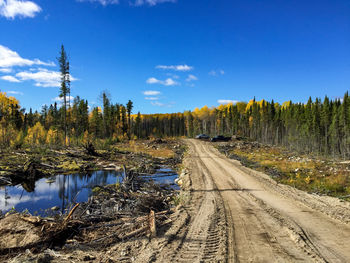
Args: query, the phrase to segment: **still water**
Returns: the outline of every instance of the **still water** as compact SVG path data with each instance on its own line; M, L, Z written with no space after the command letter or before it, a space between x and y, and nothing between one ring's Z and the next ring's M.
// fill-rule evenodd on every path
M18 211L28 210L32 214L46 215L45 210L55 207L61 211L73 202L82 202L87 201L92 192L92 190L95 186L113 184L122 181L122 173L114 171L96 171L89 174L58 175L50 178L43 178L35 182L35 185L30 187L25 184L13 186L6 186L0 187L0 210L5 213L14 207ZM173 182L177 177L176 173L170 169L162 167L155 174L143 176L147 180L153 180L159 184L168 184L174 189L179 190L178 186Z

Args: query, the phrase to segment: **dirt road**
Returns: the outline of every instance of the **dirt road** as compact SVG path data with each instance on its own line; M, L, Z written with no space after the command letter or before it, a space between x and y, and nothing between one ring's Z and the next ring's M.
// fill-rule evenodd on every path
M186 165L190 169L191 191L191 202L183 211L189 215L166 238L158 240L149 251L149 256L148 260L158 262L350 262L350 227L347 223L350 217L349 205L332 198L321 198L305 193L284 185L278 185L267 176L243 167L236 161L230 160L218 152L210 143L193 140L186 141L190 147ZM138 260L145 260L145 254Z

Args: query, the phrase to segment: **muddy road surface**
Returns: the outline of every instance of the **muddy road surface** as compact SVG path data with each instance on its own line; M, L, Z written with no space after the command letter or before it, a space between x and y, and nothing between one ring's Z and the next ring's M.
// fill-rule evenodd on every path
M300 191L288 186L278 184L267 176L241 166L237 161L228 159L217 151L211 143L195 140L187 140L189 151L185 164L190 169L191 191L191 200L185 209L188 216L168 238L157 240L150 251L148 259L154 262L350 262L350 227L347 223L349 218L348 204L344 204L333 198L323 199ZM142 260L146 259L144 254L137 259Z

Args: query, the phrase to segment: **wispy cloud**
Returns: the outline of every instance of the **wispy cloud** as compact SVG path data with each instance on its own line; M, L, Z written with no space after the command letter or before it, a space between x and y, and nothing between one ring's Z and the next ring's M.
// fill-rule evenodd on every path
M128 2L131 6L144 6L142 5L154 6L158 4L165 3L174 3L177 1L175 0L123 0L124 2ZM118 0L76 0L79 2L85 2L98 3L104 6L109 5L116 5L123 1Z
M175 79L179 79L180 77L178 75L171 73L166 73L166 75L171 77Z
M15 91L8 91L5 93L9 94L18 95L24 95L24 93L23 92Z
M158 101L153 101L155 102L151 102L151 105L156 106L164 106L165 104Z
M186 79L187 82L195 81L199 79L195 76L191 74L190 73Z
M153 6L158 5L156 4L167 3L176 3L177 0L135 0L133 4L133 5L138 6L146 5Z
M44 62L38 59L31 60L29 59L22 58L17 52L13 51L7 47L0 45L0 67L1 69L6 71L10 70L11 67L20 66L30 66L35 65L50 66L54 66L56 65L52 62ZM0 0L0 4L1 2L3 0Z
M21 81L13 76L8 75L0 77L1 79L7 81L16 83L21 82Z
M40 6L35 3L31 1L15 0L0 0L0 15L5 17L9 19L13 19L16 17L23 17L21 18L29 17L33 17L42 10Z
M35 86L42 87L60 87L61 77L60 72L56 71L47 70L47 69L40 68L35 72L24 71L16 74L16 77L22 81L31 80L35 81ZM71 76L70 75L70 80L72 81L76 81L77 79Z
M235 100L223 99L218 99L220 100L216 101L220 104L231 104L229 103L235 104L239 101Z
M150 100L154 101L160 99L157 97L145 97L146 100Z
M170 86L179 85L179 83L175 81L171 78L167 78L167 79L163 81L164 80L160 80L153 77L152 77L148 79L147 78L146 83L151 84L160 84L166 86Z
M11 73L12 71L12 69L10 68L0 68L0 72L5 73Z
M189 66L185 64L186 65L160 65L156 66L156 69L170 70L181 71L189 71L193 70L193 67L191 66Z
M93 3L95 2L100 4L104 6L108 5L119 4L119 0L76 0L79 2L89 2Z
M147 96L156 96L161 94L161 92L152 90L147 90L149 91L144 91L143 94Z
M157 101L153 101L152 100L151 105L155 106L164 107L169 107L169 108L174 106L175 102L168 103L164 103Z
M225 71L221 69L217 70L211 70L209 73L209 75L214 76L224 75L225 73Z

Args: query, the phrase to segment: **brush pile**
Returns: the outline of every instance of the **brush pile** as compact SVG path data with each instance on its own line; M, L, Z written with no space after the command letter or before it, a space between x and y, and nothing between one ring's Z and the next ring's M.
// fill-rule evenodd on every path
M0 243L0 260L5 260L28 250L32 253L39 253L51 248L57 251L64 248L68 249L95 248L100 246L104 248L111 246L116 243L130 239L144 237L150 238L157 235L157 229L165 229L171 225L172 203L175 192L167 186L161 186L144 179L132 170L124 173L123 183L100 187L96 187L93 194L87 202L73 205L67 214L50 218L35 217L28 214L9 213L0 220L0 235L2 239Z

